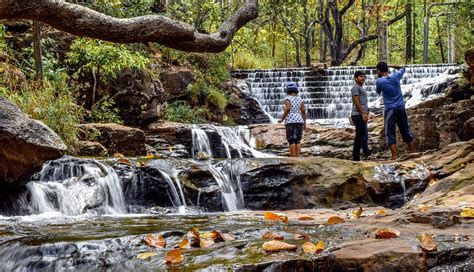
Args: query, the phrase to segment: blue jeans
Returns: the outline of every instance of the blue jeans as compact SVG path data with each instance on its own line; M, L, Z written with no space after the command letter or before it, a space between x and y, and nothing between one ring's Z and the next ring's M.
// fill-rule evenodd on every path
M369 156L370 154L370 150L368 144L368 130L367 125L368 124L363 121L362 115L352 115L351 117L353 122L355 126L356 135L354 140L353 151L352 156L354 161L360 161L360 149L362 148L365 156Z
M405 107L403 106L384 111L385 134L387 143L389 146L397 143L396 138L396 126L398 126L401 135L404 142L410 142L414 140L414 137L411 131L408 123L408 119Z

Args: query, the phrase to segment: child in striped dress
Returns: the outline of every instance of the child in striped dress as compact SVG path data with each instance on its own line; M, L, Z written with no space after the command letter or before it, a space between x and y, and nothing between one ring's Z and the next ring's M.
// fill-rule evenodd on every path
M286 136L290 146L290 157L299 157L301 150L301 146L300 142L302 138L303 132L303 128L306 128L306 113L304 103L301 97L298 96L298 88L296 83L289 83L286 88L288 96L285 100L285 110L281 118L278 122L281 123L285 121L286 132Z

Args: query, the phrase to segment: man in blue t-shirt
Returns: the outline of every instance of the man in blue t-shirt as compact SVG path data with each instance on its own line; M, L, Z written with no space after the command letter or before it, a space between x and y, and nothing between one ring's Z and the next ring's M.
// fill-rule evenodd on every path
M397 157L396 126L397 125L402 136L404 142L406 142L409 148L410 153L415 152L414 137L410 130L407 114L405 108L405 104L401 90L400 81L405 71L404 67L396 66L390 66L397 70L391 75L389 75L389 67L386 62L379 62L376 67L376 73L379 78L376 82L376 91L378 94L382 93L384 104L384 121L386 141L390 148L391 152L391 159L396 161Z

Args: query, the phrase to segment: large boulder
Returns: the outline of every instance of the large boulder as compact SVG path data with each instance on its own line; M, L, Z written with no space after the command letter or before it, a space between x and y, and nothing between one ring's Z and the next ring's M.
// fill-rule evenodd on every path
M90 124L83 124L79 126L82 131L82 136L83 140L93 140L99 143L108 150L109 155L116 153L121 153L126 156L137 156L146 154L145 138L145 134L142 130L113 123L106 124L92 123Z
M56 133L41 122L29 118L24 114L13 104L0 95L0 181L7 182L25 182L28 177L42 166L45 161L55 159L60 157L66 152L67 147Z
M155 121L163 115L164 111L164 104L167 98L167 95L163 89L161 82L157 79L154 79L150 74L143 70L125 70L119 74L117 78L110 86L109 94L110 93L120 109L120 114L126 125L145 125Z
M187 87L195 81L195 78L191 70L184 68L180 68L176 70L170 70L164 71L160 74L160 78L163 85L165 91L168 96L168 100L172 100L181 98L187 95Z
M239 80L241 81L235 81L229 82L225 85L230 91L230 96L229 103L225 110L226 114L235 121L238 125L262 124L266 124L271 122L270 117L265 112L258 101L250 95L248 83L245 81Z

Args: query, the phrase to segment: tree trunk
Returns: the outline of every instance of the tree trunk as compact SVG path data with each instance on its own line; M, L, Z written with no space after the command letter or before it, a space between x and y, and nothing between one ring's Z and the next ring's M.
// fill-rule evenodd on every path
M388 63L388 43L387 26L385 22L381 21L378 26L378 57L380 62L384 62Z
M412 5L411 0L409 0L406 5L406 47L405 45L406 54L405 63L408 64L412 62Z
M302 66L301 62L300 49L300 40L299 42L297 35L296 37L295 35L291 37L293 38L295 45L295 49L296 53L295 57L298 67L300 67Z
M42 59L41 46L41 27L40 22L36 21L35 20L33 24L34 34L33 44L34 52L34 56L36 75L38 80L42 81L44 80L43 67Z
M440 50L441 57L442 61L442 63L445 63L445 60L443 47L443 43L441 35L440 28L439 16L436 16L436 20L438 36L438 42Z
M0 5L0 19L24 19L44 22L57 29L79 36L89 37L119 43L155 42L171 48L184 51L201 52L220 52L226 49L238 30L248 22L258 17L258 0L247 0L244 5L226 20L216 32L209 34L198 33L193 26L159 15L150 15L131 18L115 18L98 12L80 5L58 0L1 0Z

